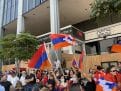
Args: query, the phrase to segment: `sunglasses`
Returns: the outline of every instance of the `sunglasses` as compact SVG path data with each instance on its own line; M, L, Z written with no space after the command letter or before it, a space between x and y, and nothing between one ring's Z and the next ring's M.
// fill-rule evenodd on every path
M109 71L112 72L117 72L117 70L111 70L113 71Z

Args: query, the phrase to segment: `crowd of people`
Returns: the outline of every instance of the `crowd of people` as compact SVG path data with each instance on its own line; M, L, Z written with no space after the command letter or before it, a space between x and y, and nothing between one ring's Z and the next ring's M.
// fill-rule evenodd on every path
M32 69L28 72L29 71L22 71L20 75L16 74L16 72L12 70L5 72L1 75L0 86L0 91L121 91L121 66L117 67L113 66L111 66L106 70L104 69L100 66L96 66L96 69L94 69L90 68L88 74L83 72L82 70L76 67L61 69L62 68L58 68L47 70L38 70ZM112 90L108 90L108 85L109 87Z

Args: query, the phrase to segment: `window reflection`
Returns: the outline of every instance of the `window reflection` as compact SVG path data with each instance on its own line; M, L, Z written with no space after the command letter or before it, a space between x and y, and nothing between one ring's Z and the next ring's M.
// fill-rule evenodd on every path
M17 18L18 12L18 0L5 0L4 6L4 10L3 17L4 15L3 20L3 25L7 24ZM47 0L23 0L23 13L24 13L34 8L42 3L46 1Z
M3 25L7 24L12 21L16 18L17 18L18 8L18 0L5 0L4 6L4 10L3 17L4 15L3 20Z

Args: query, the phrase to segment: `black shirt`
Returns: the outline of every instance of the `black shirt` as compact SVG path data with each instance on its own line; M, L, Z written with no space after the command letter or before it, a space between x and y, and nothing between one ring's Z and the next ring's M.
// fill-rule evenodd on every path
M32 84L32 85L36 83L36 79L34 74L29 74L31 75L27 75L26 78L27 79L35 78L32 80L34 81L32 81L27 84Z

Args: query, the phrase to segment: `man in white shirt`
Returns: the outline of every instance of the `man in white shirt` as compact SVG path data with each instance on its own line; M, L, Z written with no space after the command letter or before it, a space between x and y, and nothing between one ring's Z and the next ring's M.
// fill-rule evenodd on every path
M22 71L22 76L20 77L20 81L22 84L22 86L25 86L26 84L26 79L25 81L26 73L25 71Z
M60 60L56 60L55 63L55 67L56 69L60 68Z
M11 78L9 80L13 86L14 88L16 85L17 81L19 81L19 78L17 77L15 72L13 70L11 73Z

